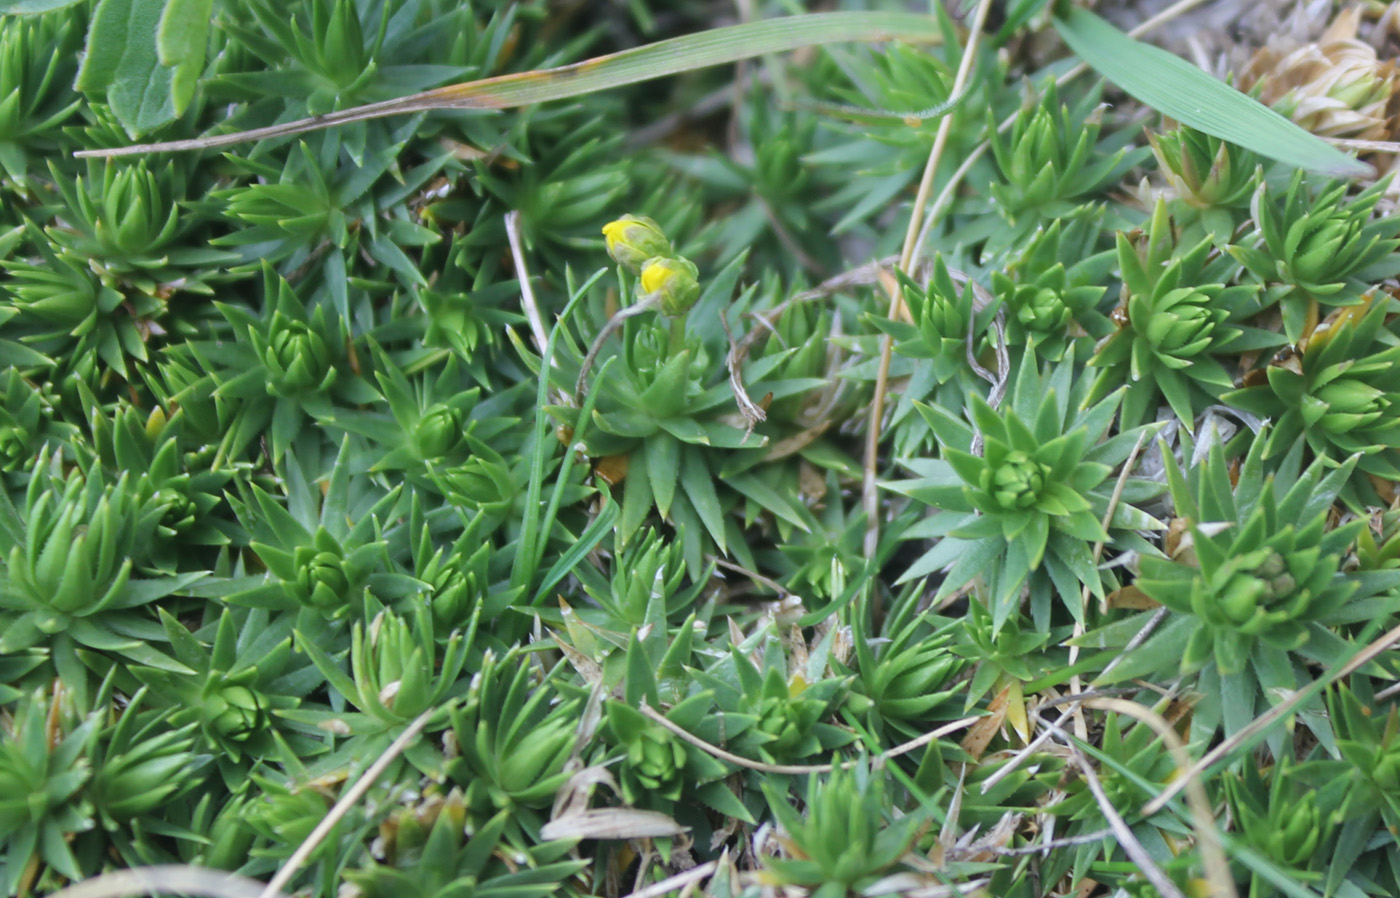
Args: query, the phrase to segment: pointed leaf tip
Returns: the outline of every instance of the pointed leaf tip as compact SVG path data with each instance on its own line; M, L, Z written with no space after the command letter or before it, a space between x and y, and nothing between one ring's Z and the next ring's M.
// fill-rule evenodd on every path
M1077 7L1054 19L1056 29L1074 52L1101 75L1139 101L1184 124L1286 164L1333 177L1361 178L1375 175L1373 167L1346 154L1261 103L1174 54L1131 37L1090 11Z

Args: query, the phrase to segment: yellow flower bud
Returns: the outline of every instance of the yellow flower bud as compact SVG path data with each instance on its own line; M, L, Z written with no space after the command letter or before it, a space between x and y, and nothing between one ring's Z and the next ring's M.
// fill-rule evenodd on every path
M700 286L698 282L698 270L694 264L683 258L654 257L646 261L640 272L640 292L644 295L659 294L662 314L673 317L683 315L695 304L700 295Z
M650 218L629 214L609 223L602 228L609 254L617 262L635 273L649 258L673 256L674 250L659 225Z

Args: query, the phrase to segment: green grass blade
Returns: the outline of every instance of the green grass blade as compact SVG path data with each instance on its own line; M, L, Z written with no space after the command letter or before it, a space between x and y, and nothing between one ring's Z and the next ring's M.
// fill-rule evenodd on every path
M718 28L634 48L561 67L511 74L434 89L418 94L259 129L195 139L79 152L77 156L113 156L222 147L249 141L277 138L351 122L432 109L500 110L576 96L684 72L798 48L845 41L935 43L942 37L937 18L927 15L891 12L834 13L807 14Z
M1053 21L1062 38L1082 60L1135 99L1184 124L1292 166L1337 177L1364 177L1374 174L1372 167L1351 157L1272 110L1187 61L1157 47L1137 41L1093 13L1077 7Z

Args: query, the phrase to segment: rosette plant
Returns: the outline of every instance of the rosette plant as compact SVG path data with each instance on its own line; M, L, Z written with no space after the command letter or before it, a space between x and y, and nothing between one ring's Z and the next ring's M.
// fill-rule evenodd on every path
M1212 234L1218 241L1226 241L1234 234L1239 218L1244 215L1256 190L1263 160L1251 152L1219 138L1183 125L1161 133L1148 132L1147 137L1157 164L1159 174L1165 179L1172 198L1178 201L1173 210L1179 224L1192 235L1186 239L1193 241Z
M166 509L139 495L128 472L109 483L98 469L64 471L59 454L38 461L32 469L22 512L12 506L6 493L0 489L0 555L6 562L0 577L0 653L18 652L33 647L47 647L53 669L85 703L89 673L81 654L99 670L112 666L108 655L173 671L188 671L151 644L166 642L163 634L142 607L183 590L206 576L200 571L146 578L138 577Z
M508 416L517 409L524 391L498 393L491 403L483 403L480 389L472 383L460 358L452 353L437 353L436 363L410 378L391 355L370 338L369 345L382 400L372 408L352 410L336 409L327 421L336 428L353 434L369 446L364 452L364 462L372 473L399 472L418 489L440 493L447 487L443 478L474 455L505 454L517 440L516 419Z
M987 602L998 630L1018 608L1023 587L1030 583L1033 607L1048 602L1052 591L1065 598L1076 618L1082 614L1077 597L1084 584L1098 597L1104 594L1103 579L1092 557L1092 544L1102 541L1119 548L1148 547L1131 531L1157 529L1162 525L1133 506L1156 492L1151 486L1130 479L1106 526L1115 468L1125 461L1144 432L1134 427L1105 440L1121 398L1120 392L1094 403L1087 402L1088 378L1074 378L1074 353L1042 375L1033 353L1026 350L1006 398L997 409L975 393L963 417L936 406L918 406L943 448L941 459L912 459L905 464L914 477L889 485L934 512L905 531L905 539L938 539L900 578L904 582L946 570L936 595L942 599L981 575L986 578ZM982 451L973 451L976 438L981 437Z
M905 321L881 315L868 317L869 323L892 338L895 355L890 368L891 377L910 377L892 416L893 439L901 455L911 455L933 447L933 435L921 417L915 414L916 400L946 407L957 407L980 388L981 379L969 363L969 353L985 368L996 365L991 326L1000 307L997 298L982 291L964 271L956 275L940 255L935 259L927 288L897 271L911 320Z
M1276 355L1264 369L1250 372L1241 388L1223 395L1226 403L1275 422L1264 442L1264 460L1278 459L1302 444L1315 456L1337 462L1356 455L1356 474L1342 496L1352 506L1365 501L1375 504L1372 478L1388 481L1400 480L1400 363L1400 343L1385 322L1400 306L1400 302L1384 292L1369 294L1361 303L1336 310L1305 338L1298 351L1286 350Z
M816 208L836 210L841 216L833 231L842 233L878 215L888 198L913 185L934 141L939 119L959 100L950 94L954 73L946 61L918 47L895 42L874 53L852 48L861 60L861 75L856 78L850 64L826 69L816 66L804 70L813 93L827 94L839 104L827 107L821 123L834 133L832 144L810 154L805 161L831 169L826 178L835 183L830 194L820 198ZM968 116L953 127L947 152L956 156L971 150L980 139L980 124ZM861 185L849 175L854 164L874 180ZM951 19L944 19L949 34L955 27Z
M1208 733L1223 720L1228 733L1254 718L1256 704L1302 686L1294 656L1328 666L1343 663L1353 650L1334 630L1400 610L1400 571L1347 571L1342 567L1364 522L1358 518L1334 525L1332 507L1357 462L1354 457L1333 468L1322 459L1302 469L1302 447L1295 447L1271 475L1264 470L1266 435L1257 438L1236 471L1218 442L1211 446L1203 462L1186 472L1166 453L1167 476L1178 519L1166 544L1166 554L1143 554L1132 589L1174 611L1173 619L1109 674L1114 682L1143 674L1143 665L1178 667L1183 672L1201 672L1204 697L1195 709L1195 726ZM1221 682L1230 684L1222 697Z
M1298 344L1316 318L1318 305L1346 306L1358 304L1374 282L1400 272L1394 251L1400 246L1400 216L1373 218L1375 209L1388 186L1384 180L1351 197L1346 183L1331 184L1315 194L1298 171L1281 196L1261 182L1253 198L1250 210L1258 229L1251 243L1230 246L1229 251L1256 276L1268 284L1282 284L1282 288L1269 294L1280 301L1285 332L1290 343Z
M90 163L86 177L67 178L51 163L52 178L60 190L66 207L61 214L62 225L48 226L46 233L65 255L84 261L107 287L155 296L164 302L176 291L211 294L210 272L237 258L236 254L212 248L196 237L197 217L180 209L182 186L190 183L190 174L171 162L153 172L144 161L119 167L112 159L103 164Z
M1103 337L1113 329L1110 321L1097 308L1107 289L1101 285L1114 258L1112 252L1094 252L1104 216L1102 207L1081 207L1067 218L1057 219L1034 234L1016 257L1007 263L1006 271L992 271L991 288L1007 310L1007 342L1015 347L1029 343L1040 357L1049 361L1059 361L1070 344L1079 336Z
M1149 726L1137 721L1124 722L1120 716L1107 716L1102 738L1095 752L1100 762L1098 775L1109 803L1134 824L1142 822L1138 810L1169 780L1176 769L1175 761L1163 742ZM1065 788L1068 795L1055 809L1071 820L1070 833L1100 828L1105 823L1099 805L1085 780L1067 772ZM1154 710L1160 713L1168 703L1163 699Z
M95 716L77 723L71 696L38 692L26 697L11 715L0 717L0 844L5 849L0 882L8 895L27 895L36 885L46 891L61 879L77 880L92 872L81 864L72 847L72 838L95 827L94 809L84 789L93 773L85 751L98 722Z
M737 450L724 459L718 476L740 496L737 508L746 525L772 525L784 545L802 543L833 548L830 537L817 535L824 528L813 508L814 493L822 490L813 483L824 471L850 478L859 470L844 451L839 430L832 425L857 414L868 394L861 386L839 375L849 369L850 355L831 335L841 331L843 321L860 314L840 307L832 311L814 303L790 306L770 330L749 316L760 342L749 351L747 371L760 371L773 365L766 376L768 384L808 384L809 389L794 392L784 389L782 398L767 399L767 386L761 386L764 420L753 424L753 433L766 439L768 448L781 445L783 450L756 447ZM760 303L781 302L782 285L775 277L760 287ZM755 563L749 539L730 546L736 559L752 568ZM833 524L838 532L846 528Z
M7 354L22 364L52 366L86 381L93 381L101 365L130 381L134 364L148 362L147 341L153 332L151 323L163 315L166 307L158 297L138 293L132 298L103 283L81 258L61 253L33 223L26 225L23 251L0 262L9 279L3 287L9 301L9 321L4 322L6 332L20 338L7 344Z
M105 470L141 472L132 486L139 498L163 509L151 546L147 546L150 567L173 572L178 569L180 560L199 547L221 547L242 536L241 529L231 520L223 492L244 470L243 465L189 464L191 453L185 452L183 409L177 409L170 419L159 405L144 415L128 404L119 403L108 416L96 411L98 403L81 383L78 392L94 410L90 426L90 449ZM215 512L220 507L226 512L222 517Z
M543 683L536 683L534 669L523 654L513 651L503 658L488 652L479 671L473 674L466 694L449 715L457 753L446 762L447 777L465 789L465 802L473 819L483 823L503 813L509 836L518 837L522 832L536 839L555 797L574 772L565 767L577 743L577 700L560 700L552 681L560 674L560 667L546 673Z
M764 627L737 645L731 644L729 652L706 668L691 671L697 685L714 693L714 702L720 714L706 722L715 733L700 730L704 739L723 734L732 752L771 763L793 763L847 745L855 738L852 733L828 720L845 698L848 684L844 678L822 676L825 671L810 658L807 668L789 671L787 658L781 642Z
M1375 510L1368 515L1367 525L1359 531L1355 548L1358 567L1363 570L1372 570L1400 568L1400 509L1392 508L1383 511Z
M410 499L407 532L411 547L411 570L413 578L425 585L424 591L401 602L400 608L417 601L426 601L433 615L435 635L440 642L461 630L474 631L482 616L489 620L502 613L518 599L521 589L508 587L509 555L494 550L486 515L475 515L450 544L443 545L443 530L452 524L440 513L430 515L423 495L414 490Z
M631 215L603 228L610 253L619 261L622 288L637 295L637 302L611 319L582 361L560 358L559 383L570 388L593 383L579 405L551 406L547 410L563 425L562 437L582 441L590 457L610 460L603 468L624 479L616 531L620 548L629 544L653 510L680 531L691 575L699 577L706 552L742 542L736 522L730 519L733 491L716 489L732 479L738 492L756 476L746 470L726 479L719 470L726 456L716 451L764 447L766 439L746 429L723 365L728 345L718 316L723 309L734 320L752 297L752 291L730 303L743 260L736 260L702 290L694 263L680 256L650 255L671 246L654 221ZM776 401L827 385L823 378L781 377L782 353L747 362L742 375L748 390ZM615 362L589 370L612 330L619 329L621 346ZM794 516L781 502L759 502L777 517ZM743 493L753 500L771 499L760 486Z
M1359 682L1338 685L1328 690L1325 707L1336 748L1335 752L1317 752L1289 770L1301 788L1314 795L1321 812L1321 830L1313 859L1328 861L1320 887L1334 891L1345 875L1361 870L1372 876L1386 865L1386 846L1377 851L1366 851L1363 834L1400 825L1400 798L1396 798L1400 777L1400 714L1394 705L1376 696L1369 678L1358 678ZM1295 845L1306 838L1289 840Z
M364 898L460 898L464 896L510 896L514 898L547 898L565 891L565 885L588 861L570 857L573 840L539 843L524 847L510 843L509 811L501 811L473 828L467 805L459 789L445 795L431 794L415 805L395 809L383 828L385 855L346 872L345 878Z
M813 898L835 898L875 891L882 876L900 869L902 859L911 849L934 807L930 804L897 817L893 814L893 799L885 790L886 777L873 773L864 762L848 770L838 768L822 779L813 773L805 786L806 814L800 814L777 789L764 789L781 829L779 840L785 856L765 859L762 880L775 885L794 885L808 888Z
M276 4L255 0L247 5L245 16L232 17L228 27L267 65L277 67L270 71L223 74L225 85L249 90L261 85L272 87L295 108L303 108L309 114L330 112L339 101L352 105L377 95L374 87L382 65L375 59L382 54L393 57L394 43L406 39L407 35L396 31L391 37L379 32L390 13L387 9L380 12L381 22L367 16L351 0L312 0L290 15ZM444 72L415 70L423 67L391 66L389 73L401 90L410 91L431 87ZM255 22L261 29L249 27Z
M615 556L610 577L593 570L580 570L576 576L596 607L579 608L581 619L624 638L634 629L652 624L663 628L685 619L703 591L696 582L686 583L686 568L682 545L667 542L654 530L648 529L634 542Z
M984 251L986 258L1018 244L1042 222L1067 215L1074 207L1076 198L1097 192L1146 155L1146 150L1126 151L1119 137L1114 139L1118 148L1100 145L1101 124L1098 93L1091 91L1071 110L1061 103L1055 82L1049 81L1038 99L1023 106L1009 133L1003 136L989 111L990 143L1002 180L991 182L989 189L993 205L1012 227L1003 229L992 237Z
M550 413L563 424L570 439L582 439L591 457L627 459L617 535L625 546L652 510L684 527L694 547L692 560L699 564L702 544L724 549L728 538L723 509L703 447L722 446L736 448L749 442L744 432L700 412L728 404L719 385L703 400L715 360L702 340L687 338L685 312L701 295L694 266L686 260L654 256L638 267L636 290L642 303L659 309L665 292L667 306L681 314L666 321L638 323L638 315L629 316L621 325L621 353L617 363L598 371L597 397L590 420L584 420L578 407L550 406ZM639 229L605 231L612 253L619 258L632 258L619 239ZM732 290L738 272L735 266L731 276L719 278L720 289ZM588 375L581 362L576 371Z
M426 281L400 245L412 248L439 242L442 236L400 214L386 215L382 213L430 180L451 157L441 151L435 160L403 173L396 161L408 138L410 129L371 122L358 147L348 146L331 132L316 137L312 143L301 142L280 166L263 160L231 157L231 162L248 173L252 182L210 194L237 229L210 241L218 247L236 247L234 257L250 264L262 259L289 273L305 268L323 270L329 280L343 282L347 268L360 254L394 273L405 286L426 286Z
M71 89L82 38L81 22L72 16L6 16L0 23L0 168L21 194L29 192L31 155L53 153L61 138L60 126L79 108L80 100Z
M1278 335L1239 323L1260 310L1255 284L1226 285L1239 270L1230 258L1215 250L1209 236L1190 248L1180 248L1166 204L1158 200L1148 229L1136 242L1119 232L1116 254L1123 282L1123 299L1113 316L1118 329L1100 342L1089 364L1101 368L1094 395L1103 395L1126 380L1127 388L1122 401L1122 420L1129 425L1152 420L1160 397L1165 399L1174 414L1185 424L1193 423L1197 410L1232 388L1235 382L1218 356L1257 350L1279 345Z
M699 806L713 809L727 816L750 822L755 819L723 781L733 768L687 743L670 730L651 720L630 704L610 700L605 707L606 735L624 754L619 770L618 785L620 796L628 803L669 813L684 824L707 829L709 825ZM670 722L690 732L702 730L702 720L713 711L713 696L708 692L698 692L666 709L665 716Z
M254 762L274 749L279 739L301 751L314 752L317 744L287 727L275 713L295 708L324 681L308 659L293 652L293 616L274 614L262 609L225 609L207 624L192 631L162 608L158 615L175 657L184 667L179 673L144 665L132 665L131 672L156 697L175 710L168 722L173 729L193 725L198 729L201 746L212 754L221 778L232 791L241 789Z
M495 378L495 367L491 362L502 343L506 327L525 323L523 316L512 310L510 300L519 290L512 282L498 280L494 265L472 265L473 248L465 235L454 235L451 240L424 249L424 266L435 266L440 275L430 284L415 287L411 294L422 312L421 316L405 313L394 322L397 327L410 322L421 326L421 345L424 350L450 350L476 383L487 387Z
M286 280L264 266L264 314L260 317L239 306L217 304L238 335L239 340L187 343L199 365L208 373L205 379L187 388L195 400L211 395L239 403L239 412L220 442L220 455L236 459L251 444L266 437L272 461L277 463L310 420L328 417L336 404L365 405L379 401L379 393L358 373L352 345L344 331L348 324L320 303L309 309Z
M93 770L87 791L102 827L108 832L114 847L134 864L150 853L144 834L130 832L130 822L177 801L202 783L201 769L209 765L209 756L195 754L195 724L173 727L169 721L175 708L148 708L149 690L137 690L124 709L97 714L100 725L91 729L86 753ZM99 708L112 706L111 680L107 681L97 703ZM102 719L111 716L110 724Z
M0 472L13 473L32 465L45 445L69 443L77 437L77 428L55 416L55 405L60 401L48 381L36 385L24 377L18 368L10 367L0 371Z
M1250 846L1287 871L1296 881L1315 882L1323 878L1315 870L1316 862L1326 855L1319 851L1329 834L1332 799L1336 797L1336 789L1322 791L1307 787L1294 772L1295 765L1281 758L1269 773L1246 763L1238 773L1225 774L1223 786L1232 816L1239 822L1238 832ZM1274 893L1271 882L1252 871L1249 876L1249 898L1263 898Z
M931 722L951 718L963 709L955 699L954 682L967 663L950 650L953 626L936 627L925 616L914 611L915 602L906 600L897 604L882 628L887 640L880 643L868 638L869 629L861 617L853 624L852 635L854 677L845 707L864 716L875 732L887 731L901 739L912 738L930 728Z
M286 718L305 724L322 725L331 720L340 721L351 737L358 737L354 751L369 754L384 750L393 737L389 734L429 709L443 709L456 691L466 691L457 685L472 648L468 635L459 630L440 641L436 636L432 612L427 605L417 603L410 617L402 617L389 610L380 610L367 625L357 621L352 628L347 665L318 644L317 638L297 633L297 647L306 654L337 695L356 710L302 709L283 713ZM435 751L410 751L407 757L426 765L428 774L439 772L443 764Z
M973 662L975 667L967 689L965 704L968 709L989 693L995 694L1010 686L1012 697L1024 694L1022 685L1044 675L1056 660L1048 648L1055 634L1024 626L1019 616L1014 616L999 626L983 603L974 599L969 602L967 614L960 622L961 637L952 645L952 652ZM1037 608L1035 617L1045 617L1045 611Z
M239 519L253 538L248 547L267 568L267 575L237 578L226 584L224 594L235 604L288 611L307 611L327 620L371 616L375 602L386 603L420 591L425 585L390 565L383 530L387 523L398 516L403 490L381 491L363 476L352 476L346 440L327 476L324 493L316 482L309 482L297 457L286 455L286 506L255 483L245 487L243 500L229 498ZM307 622L306 629L317 633L317 625Z
M1400 783L1400 712L1393 704L1379 719L1372 709L1379 703L1374 698L1340 685L1329 697L1328 708L1335 723L1337 748L1347 770L1336 778L1347 782L1345 798L1336 816L1344 820L1369 817L1379 811L1388 826L1400 824L1400 799L1396 796ZM1335 772L1340 765L1329 765L1324 762L1308 768L1307 772L1313 776L1329 767Z

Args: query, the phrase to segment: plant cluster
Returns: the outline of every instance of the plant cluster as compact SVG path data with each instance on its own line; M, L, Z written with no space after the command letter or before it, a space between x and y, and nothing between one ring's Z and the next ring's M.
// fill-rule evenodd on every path
M286 893L317 898L534 898L671 892L719 897L1226 895L1359 898L1400 894L1400 657L1384 635L1400 624L1400 243L1391 187L1302 172L1059 75L1040 35L1084 10L1033 0L998 3L958 88L966 25L941 8L926 24L933 45L827 46L746 66L740 89L724 69L495 114L425 110L194 153L92 160L77 152L271 127L474 79L505 92L566 77L546 69L716 24L706 3L410 0L33 0L0 6L0 891L26 898L120 868L185 863L270 880L376 759L390 764L291 878ZM929 225L920 265L895 271L910 206L940 123L950 123L934 185L970 166ZM480 86L453 101L496 107Z

